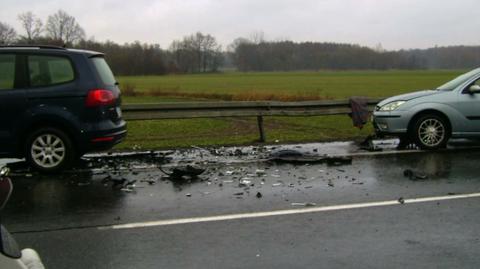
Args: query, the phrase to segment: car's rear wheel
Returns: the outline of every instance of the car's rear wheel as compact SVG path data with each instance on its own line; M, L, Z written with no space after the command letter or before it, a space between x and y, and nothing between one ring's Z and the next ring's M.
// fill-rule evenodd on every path
M448 140L450 137L450 132L447 120L442 117L438 115L432 114L427 114L418 118L414 126L413 134L413 138L415 142L421 149L425 149L430 150L446 147Z
M56 128L41 128L31 133L27 140L26 147L26 153L25 151L26 158L30 165L37 170L44 172L53 172L61 170L69 166L75 158L75 152L71 140L68 135L61 130Z

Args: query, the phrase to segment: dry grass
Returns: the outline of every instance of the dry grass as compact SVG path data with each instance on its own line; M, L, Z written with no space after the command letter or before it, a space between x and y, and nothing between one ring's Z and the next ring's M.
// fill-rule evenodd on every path
M280 93L276 94L263 92L255 92L251 91L231 94L223 93L188 92L182 91L178 89L160 89L144 91L136 91L135 86L131 84L125 84L122 88L122 95L130 97L142 96L146 97L150 96L155 97L177 97L193 99L221 100L224 101L282 101L286 102L291 101L309 101L318 100L333 99L332 97L319 95L320 94L294 94Z
M125 83L127 84L122 85L121 89L122 95L132 97L138 96L138 92L136 90L135 92L135 87L134 85L130 83Z

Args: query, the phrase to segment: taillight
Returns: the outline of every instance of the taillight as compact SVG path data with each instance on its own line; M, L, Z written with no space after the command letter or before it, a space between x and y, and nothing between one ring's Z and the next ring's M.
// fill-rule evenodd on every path
M88 107L93 107L110 105L114 104L116 100L115 96L112 91L107 90L103 89L94 89L89 91L87 96L86 99L85 105Z

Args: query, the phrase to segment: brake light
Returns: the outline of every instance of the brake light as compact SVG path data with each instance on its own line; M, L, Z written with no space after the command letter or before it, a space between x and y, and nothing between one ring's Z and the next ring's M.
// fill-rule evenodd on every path
M87 96L86 99L85 105L88 107L93 107L110 105L115 103L116 99L112 91L107 90L103 89L94 89L89 91Z

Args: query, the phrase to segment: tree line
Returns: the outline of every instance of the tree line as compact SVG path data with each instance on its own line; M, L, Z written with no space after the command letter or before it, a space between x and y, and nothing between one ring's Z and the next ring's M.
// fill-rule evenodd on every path
M146 44L138 42L119 44L112 41L99 42L91 38L87 40L85 31L73 17L61 9L43 21L30 11L17 16L23 30L21 35L9 25L0 21L0 45L19 44L42 45L54 45L99 51L107 55L110 66L117 75L159 75L171 73L198 73L217 72L227 68L246 72L253 71L287 71L310 70L350 70L427 69L458 69L478 67L480 63L480 46L456 46L425 49L386 51L380 45L375 48L350 44L312 42L266 41L262 33L257 33L248 38L237 38L224 51L214 36L198 32L173 41L167 50L156 44Z
M79 24L74 17L62 10L58 11L47 18L45 23L32 12L23 13L18 15L18 19L21 23L23 34L17 34L16 30L8 24L0 22L0 45L52 45L99 51L105 53L112 69L118 75L160 75L168 73L195 73L218 72L223 63L224 57L221 47L213 36L208 34L197 33L187 36L180 40L173 41L169 49L163 49L157 44L146 44L136 41L132 43L118 44L112 41L98 42L93 38L87 39L85 30Z

